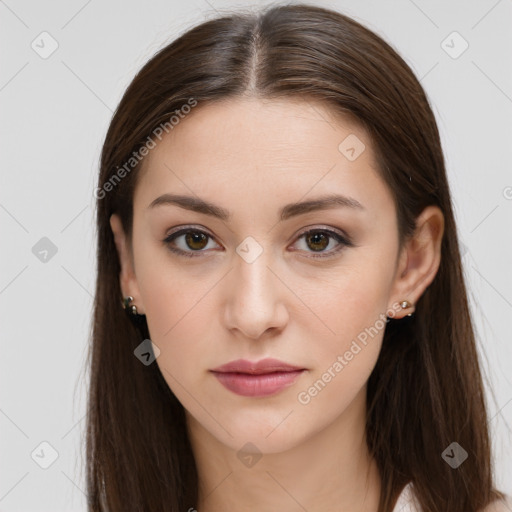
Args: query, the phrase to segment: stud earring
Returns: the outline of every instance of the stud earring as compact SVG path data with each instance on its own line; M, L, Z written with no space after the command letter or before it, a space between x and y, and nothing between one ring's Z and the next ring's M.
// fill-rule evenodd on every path
M406 300L404 300L399 303L402 310L407 309L412 307L413 308L414 307L413 304ZM394 318L394 314L391 316L387 316L386 319L386 323L389 323L392 317L393 318ZM409 316L409 317L413 315L414 311L406 315Z
M402 301L401 301L400 305L402 309L407 309L413 307L413 304L406 300ZM407 317L408 316L412 316L413 313L408 313Z
M130 302L134 300L132 296L128 296L124 298L122 302L123 308L133 315L137 314L137 309L135 305L130 306Z
M139 314L138 314L136 305L130 305L130 303L134 300L132 296L128 296L123 298L122 305L125 310L131 315L136 316L143 316Z
M139 314L137 311L137 307L133 304L129 304L134 300L132 296L122 297L121 303L127 315L134 326L138 328L144 329L146 324L146 318L145 314ZM144 333L143 336L148 337Z

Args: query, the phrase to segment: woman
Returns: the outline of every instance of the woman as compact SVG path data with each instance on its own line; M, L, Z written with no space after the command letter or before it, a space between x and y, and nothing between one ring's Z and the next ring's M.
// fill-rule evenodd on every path
M195 27L158 52L135 76L115 113L104 143L98 187L98 271L91 359L91 378L87 442L89 510L195 511L262 510L475 512L507 509L502 495L494 489L484 396L445 167L436 123L424 91L403 59L379 37L345 15L309 5L272 6L258 15L241 13L212 20Z

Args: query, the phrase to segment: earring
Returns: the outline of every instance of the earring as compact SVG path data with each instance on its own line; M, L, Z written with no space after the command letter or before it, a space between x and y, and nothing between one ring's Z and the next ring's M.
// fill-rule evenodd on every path
M132 315L134 316L138 315L137 311L137 307L134 305L130 305L130 302L134 300L132 296L128 296L123 299L122 304L124 309Z
M122 298L121 303L131 322L138 328L144 329L146 322L146 318L145 314L139 314L137 311L137 307L133 304L129 304L134 300L132 296L129 296ZM147 337L146 333L144 336Z
M406 300L404 300L399 303L403 311L403 309L407 309L413 307L414 307L413 304ZM393 319L394 317L394 313L391 317L389 316L386 317L386 323L389 323L392 317ZM408 317L412 316L414 311L412 312L407 314Z
M405 300L401 302L400 305L402 309L407 309L413 307L413 304L406 300ZM408 313L407 317L408 316L412 316L413 313Z

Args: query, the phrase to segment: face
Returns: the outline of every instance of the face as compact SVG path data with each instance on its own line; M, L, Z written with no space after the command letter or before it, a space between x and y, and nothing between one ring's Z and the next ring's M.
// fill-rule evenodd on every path
M133 252L133 276L124 282L140 312L146 313L151 339L161 352L156 361L172 391L186 409L188 424L236 450L250 441L262 452L272 453L287 450L347 416L354 402L364 400L366 383L379 354L387 315L394 316L397 301L401 299L394 286L399 256L396 210L391 193L378 175L368 134L350 119L333 118L323 105L289 100L232 99L227 102L199 106L178 124L146 158L144 172L134 195ZM269 366L267 376L211 372L222 365L241 359L254 363L270 357L299 370ZM184 196L216 205L194 211L165 199L164 194ZM343 197L317 208L314 201L335 195Z

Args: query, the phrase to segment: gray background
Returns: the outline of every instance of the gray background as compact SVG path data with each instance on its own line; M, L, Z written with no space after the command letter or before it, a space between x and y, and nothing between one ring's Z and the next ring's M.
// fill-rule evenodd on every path
M95 279L94 190L101 145L113 111L133 76L155 51L196 23L237 6L263 5L216 0L136 2L115 0L31 1L0 0L0 137L2 144L0 203L1 248L0 301L2 340L0 367L0 511L86 511L82 464L86 382L85 359ZM397 49L419 77L433 105L442 136L460 236L465 251L463 259L479 336L484 372L489 383L490 417L498 482L502 490L512 495L512 383L510 379L512 352L510 321L512 314L512 182L511 163L512 65L512 0L452 1L397 0L385 1L350 1L314 2L347 13L381 35ZM53 39L59 47L48 57Z

